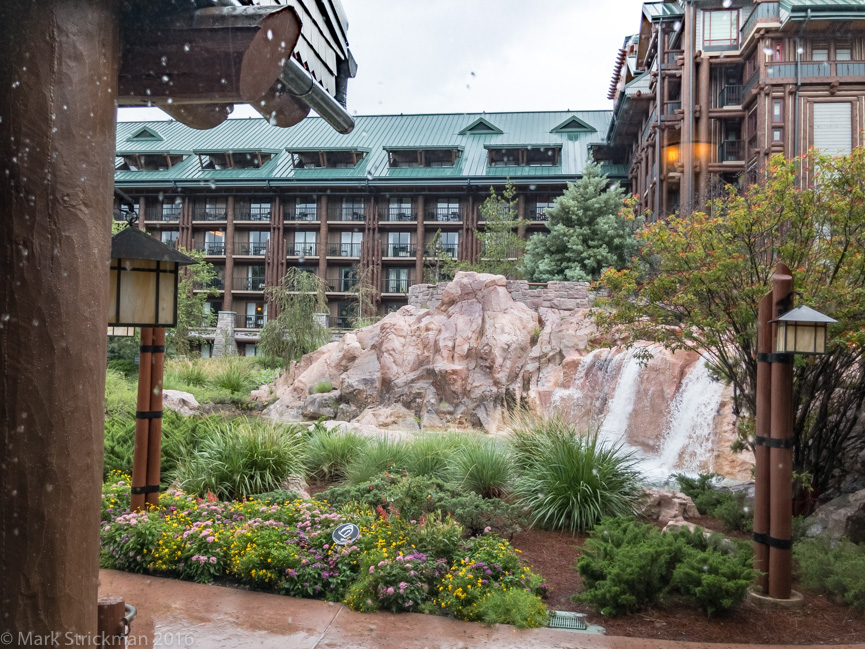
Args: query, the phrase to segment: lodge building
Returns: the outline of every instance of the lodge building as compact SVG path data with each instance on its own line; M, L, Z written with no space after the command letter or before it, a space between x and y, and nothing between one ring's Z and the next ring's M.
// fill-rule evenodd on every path
M643 4L639 32L626 38L617 59L608 98L615 100L613 117L603 142L591 148L596 159L628 167L629 187L640 196L639 209L657 219L689 207L700 208L726 185L752 182L771 155L780 153L790 157L803 154L813 147L832 154L845 154L861 143L865 123L865 0L782 0L778 2L731 0L695 0L688 2L653 2Z
M310 117L291 129L276 129L263 119L231 119L212 129L200 132L177 122L161 121L118 123L115 186L119 193L115 218L124 218L121 205L130 202L140 219L140 226L169 245L202 251L216 267L218 296L208 298L208 310L233 313L232 335L242 353L255 354L259 330L275 312L264 296L266 287L278 285L289 266L315 273L326 282L330 327L349 328L356 313L355 290L359 268L364 269L376 293L373 299L379 315L406 305L409 286L422 281L433 256L445 255L475 262L484 254L475 232L484 228L479 209L492 187L501 192L509 178L517 187L517 212L524 236L545 231L546 210L569 182L579 178L589 159L589 145L604 137L610 122L610 111L563 111L559 112L356 116L353 133L341 136L320 118ZM625 181L625 166L606 165L611 182ZM216 333L207 328L201 353L208 356Z

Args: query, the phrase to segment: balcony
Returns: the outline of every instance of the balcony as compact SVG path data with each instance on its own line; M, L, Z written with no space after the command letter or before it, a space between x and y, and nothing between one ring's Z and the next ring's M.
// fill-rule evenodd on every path
M360 257L362 243L335 243L328 246L328 256L337 257L353 258Z
M264 256L267 249L267 241L262 242L234 242L234 254L241 256Z
M267 323L267 316L263 315L244 315L238 315L237 324L237 328L260 329Z
M225 282L224 278L218 278L218 277L206 282L197 282L193 285L195 290L210 290L208 289L224 290L225 286Z
M407 207L391 207L380 210L379 215L380 221L395 222L417 222L417 214Z
M409 244L386 244L383 248L383 257L400 258L414 258L416 255L416 251L415 247Z
M287 244L287 256L294 257L300 257L317 256L317 243L302 243L296 242Z
M365 211L363 207L359 205L337 205L328 208L327 222L365 222Z
M435 248L433 257L442 256L440 255L445 254L454 259L456 259L458 252L458 244L447 244L439 243ZM426 254L424 255L429 257L432 255Z
M199 221L223 221L227 220L227 212L223 210L222 211L210 209L200 210L195 213L194 220Z
M741 106L743 94L743 89L742 85L725 85L719 93L717 107L722 108L730 106Z
M745 143L741 140L727 140L722 143L718 150L719 154L718 161L722 163L729 162L743 162L745 153Z
M199 252L203 252L209 256L225 256L225 246L224 242L196 242L194 249Z
M358 279L353 277L338 277L336 278L329 278L326 280L327 284L327 291L332 292L350 292L358 285Z
M382 293L399 294L407 294L411 284L411 280L407 279L394 279L388 278L383 280L382 289Z
M462 222L462 216L459 210L455 210L448 208L436 208L438 209L428 211L426 215L426 220L432 222Z
M181 205L171 206L171 210L164 207L161 211L153 210L147 210L145 218L146 221L161 222L176 222L180 221Z
M238 277L234 277L232 283L232 289L239 291L264 291L266 284L264 276L240 276Z
M780 2L762 2L754 5L753 10L749 17L743 25L740 31L741 36L740 41L742 45L746 44L748 38L755 30L758 23L776 24L780 24Z
M336 329L341 329L345 330L354 328L354 318L349 316L328 316L328 327Z
M296 210L290 207L287 207L284 212L284 222L314 222L318 220L317 214L316 210Z
M235 220L242 221L265 222L269 222L271 217L271 212L269 208L267 209L253 209L240 212L237 214Z
M664 58L663 69L674 69L680 66L676 60L678 56L683 56L684 52L683 50L667 50L664 54Z

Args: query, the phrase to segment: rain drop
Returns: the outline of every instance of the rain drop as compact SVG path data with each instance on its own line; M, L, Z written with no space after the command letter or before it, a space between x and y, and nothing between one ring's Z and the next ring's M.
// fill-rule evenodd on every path
M368 171L366 175L368 180L372 180L373 176L373 175L371 171Z
M678 31L681 27L681 23L680 21L676 21L673 26L674 27L674 31Z
M53 491L53 485L51 484L47 484L45 485L45 489L48 493L49 492Z
M184 44L184 50L185 52L189 52L191 49L190 45L191 44L188 43Z
M10 319L10 314L7 313L2 316L2 320L7 323Z
M20 86L20 82L18 81L16 81L12 83L12 88L16 88Z
M167 100L168 105L173 103L173 99L169 97Z
M162 56L161 59L161 64L163 67L167 66L167 56Z
M18 536L19 534L19 530L18 528L14 528L13 531L13 535Z
M32 324L34 327L39 326L39 321L38 319L34 319L32 322Z
M209 187L212 189L216 189L216 185L215 180L212 180L212 178L209 182Z
M304 256L300 256L299 259L299 263L304 263L306 260Z
M273 34L272 30L269 29L267 32L267 38L268 40L272 40L273 38Z
M169 77L167 75L163 75L161 78L164 83L166 83L169 81Z
M728 8L731 6L732 2L732 0L723 0L722 5L724 8Z

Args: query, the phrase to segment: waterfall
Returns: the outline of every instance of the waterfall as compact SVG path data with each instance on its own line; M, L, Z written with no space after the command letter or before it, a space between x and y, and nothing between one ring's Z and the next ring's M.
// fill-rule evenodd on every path
M721 400L725 385L712 379L704 362L700 359L691 369L679 388L671 406L667 427L664 433L663 442L659 458L661 465L668 468L670 473L678 471L693 474L711 471L716 448L714 422Z
M629 422L635 403L635 398L641 369L640 360L634 356L634 348L617 357L621 366L615 390L606 415L599 429L599 437L611 443L617 443L625 440Z

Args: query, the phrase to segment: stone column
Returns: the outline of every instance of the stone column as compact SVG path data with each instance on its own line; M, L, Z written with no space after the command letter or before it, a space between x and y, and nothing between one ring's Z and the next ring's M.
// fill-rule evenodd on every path
M234 339L234 332L237 319L237 314L233 311L219 311L218 316L216 330L214 340L213 357L233 356L237 354L237 346Z
M0 40L5 46L0 65L0 139L5 170L0 191L0 469L0 631L12 633L11 646L19 646L19 632L41 638L59 631L61 643L68 632L84 637L76 646L93 647L97 629L99 532L104 428L104 397L107 336L108 270L113 199L115 124L119 47L114 0L48 0L41 2L0 2Z

